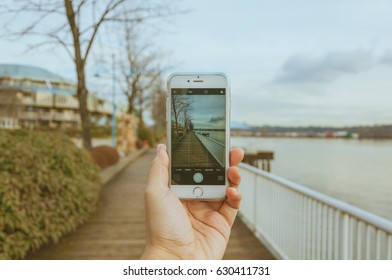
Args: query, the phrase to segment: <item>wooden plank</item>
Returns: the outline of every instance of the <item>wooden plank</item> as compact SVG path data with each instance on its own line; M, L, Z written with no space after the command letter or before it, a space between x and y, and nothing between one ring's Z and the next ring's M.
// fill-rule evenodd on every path
M215 159L205 148L196 136L194 131L187 134L181 141L173 151L172 162L172 167L221 167L219 163Z

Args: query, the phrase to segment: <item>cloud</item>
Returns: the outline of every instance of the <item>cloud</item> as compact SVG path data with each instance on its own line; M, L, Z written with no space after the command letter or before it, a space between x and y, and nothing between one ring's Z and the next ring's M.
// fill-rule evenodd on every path
M352 50L354 51L340 52L334 52L328 53L321 57L313 57L309 55L298 54L290 57L285 61L276 77L275 77L272 84L313 83L331 83L343 75L348 74L354 74L368 70L373 66L375 60L371 51L361 50Z
M225 119L225 117L223 116L219 116L221 117L211 117L209 121L211 123L216 123L222 121L226 120Z
M380 61L383 64L392 65L392 51L390 50L385 50L384 54L381 56Z

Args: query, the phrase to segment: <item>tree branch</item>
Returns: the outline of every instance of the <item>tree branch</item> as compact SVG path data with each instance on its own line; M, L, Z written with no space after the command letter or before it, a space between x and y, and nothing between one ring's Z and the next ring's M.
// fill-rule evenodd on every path
M117 2L113 0L109 2L101 16L99 20L94 24L92 25L94 26L93 33L90 39L88 44L84 55L84 59L86 59L87 58L94 41L95 38L101 24L105 21L106 17L109 13L115 9L125 1L126 0L117 0ZM112 6L113 1L114 2L114 3Z

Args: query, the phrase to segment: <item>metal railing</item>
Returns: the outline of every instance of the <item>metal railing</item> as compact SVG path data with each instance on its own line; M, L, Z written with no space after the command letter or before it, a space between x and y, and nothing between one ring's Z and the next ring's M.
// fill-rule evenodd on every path
M199 132L195 132L195 135L216 160L223 166L225 165L225 145L217 141L206 136Z
M246 164L240 165L242 179L241 184L241 190L243 194L243 200L240 210L240 217L255 234L258 239L279 259L392 259L392 222L339 200L279 177Z

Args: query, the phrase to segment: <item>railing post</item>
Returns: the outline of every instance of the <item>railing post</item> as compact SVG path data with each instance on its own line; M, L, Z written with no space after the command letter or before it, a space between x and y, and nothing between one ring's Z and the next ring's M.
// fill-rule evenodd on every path
M307 198L307 220L306 225L307 229L306 233L307 247L306 259L311 259L312 254L312 246L311 242L312 234L312 200L311 198Z
M322 236L321 258L322 259L327 259L327 246L328 228L328 207L325 205L323 203L321 207L322 211L322 224L321 228Z
M334 229L335 227L334 242L334 259L338 260L339 258L339 248L340 244L339 235L340 217L340 211L338 210L336 210L335 215L335 222Z
M254 229L254 233L258 234L257 229L257 177L256 175L252 175L254 176L253 185L253 211Z
M369 260L370 260L371 252L371 228L368 224L367 226L366 229L366 259Z
M376 259L379 260L381 259L381 231L379 230L377 230L376 235Z
M316 201L312 199L311 202L311 241L310 239L311 245L311 259L315 259L316 257L316 237L317 231L316 233L317 225L317 203ZM316 215L316 219L315 217Z
M342 235L342 259L346 260L349 259L349 245L350 241L349 234L349 216L346 214L343 215Z
M330 229L328 232L328 248L327 259L332 260L333 258L333 216L334 212L333 208L329 208L328 211L328 228Z
M362 257L362 241L363 237L362 236L362 222L358 222L357 227L357 259L361 259Z

